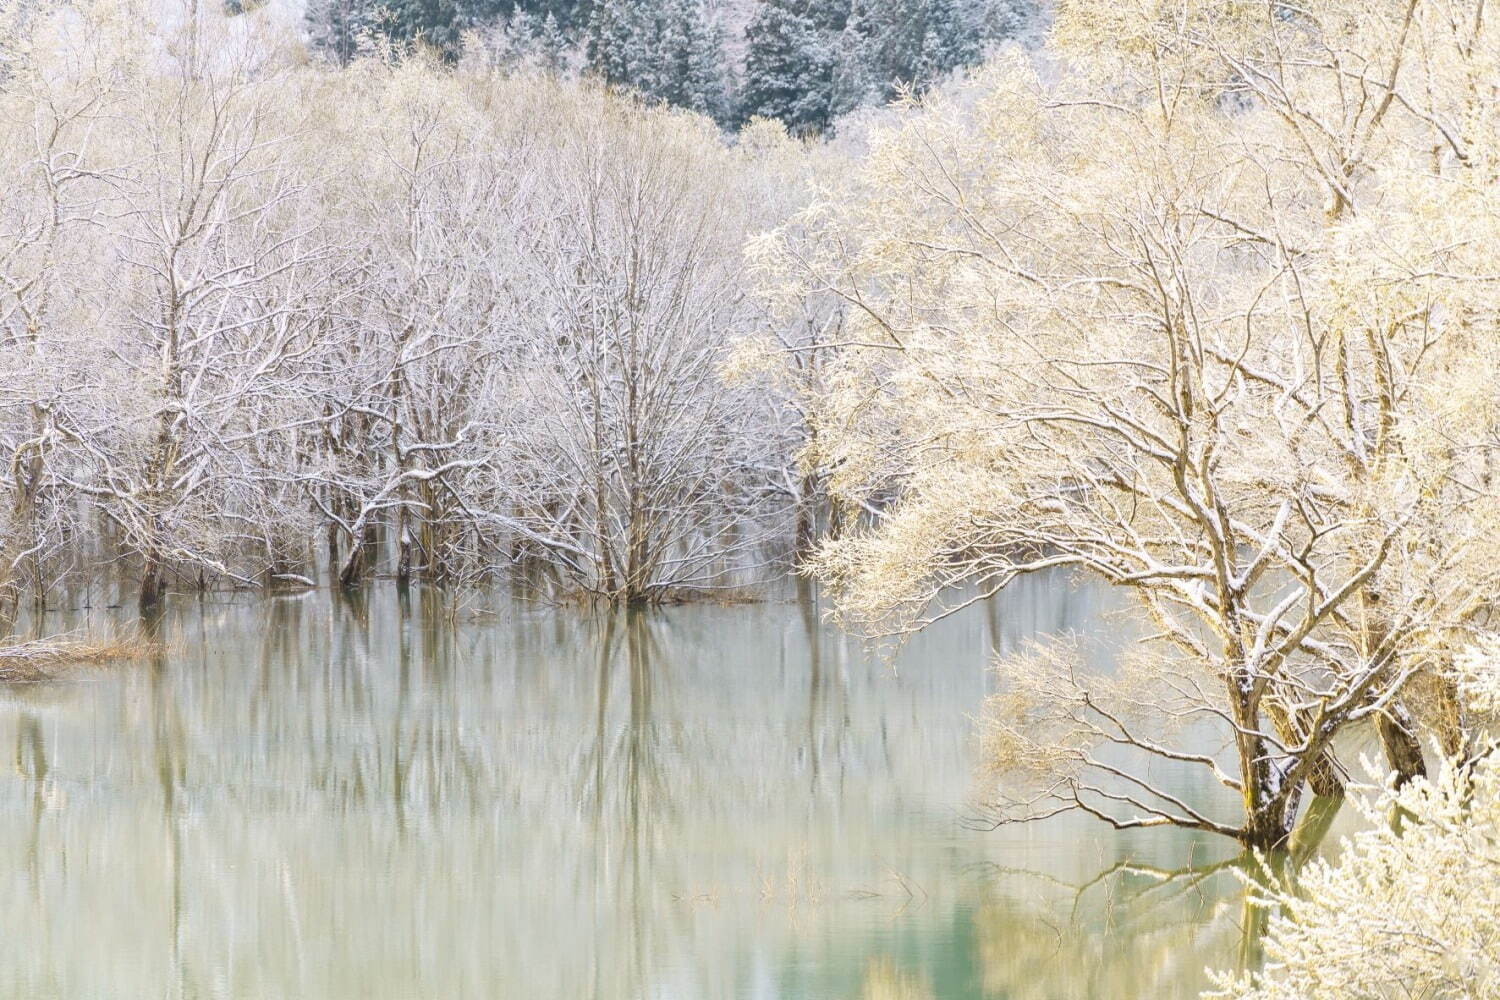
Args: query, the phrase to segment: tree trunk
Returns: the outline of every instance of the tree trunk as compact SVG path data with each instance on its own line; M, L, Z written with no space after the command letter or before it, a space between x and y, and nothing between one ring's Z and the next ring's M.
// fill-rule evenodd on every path
M1390 707L1376 716L1376 728L1387 762L1395 773L1397 787L1402 786L1415 778L1426 777L1426 768L1420 743L1416 736L1414 723L1405 707L1398 702L1393 702Z
M812 475L804 475L799 484L799 494L796 506L796 520L794 540L794 565L799 568L807 564L812 554L816 539L816 481Z
M365 558L365 546L360 539L356 538L351 541L350 549L347 556L338 572L338 580L341 587L350 588L357 586L361 581L364 572Z
M330 574L336 573L340 565L338 550L339 526L334 523L328 523L326 531L326 540L328 564Z
M1476 759L1477 750L1463 701L1451 676L1435 672L1430 676L1433 690L1431 695L1433 724L1442 753L1451 759L1469 763Z
M1294 790L1287 787L1283 771L1277 763L1273 749L1260 733L1259 698L1247 669L1242 668L1231 671L1227 681L1229 699L1236 728L1235 741L1239 764L1244 820L1239 839L1248 848L1265 851L1278 850L1287 845L1291 831L1289 797Z
M1292 825L1289 821L1285 791L1273 781L1256 782L1253 788L1248 787L1245 796L1246 818L1240 839L1246 848L1263 851L1273 851L1287 848L1291 836ZM1274 766L1266 761L1268 774Z
M36 523L37 494L43 471L41 446L33 444L31 459L22 461L21 450L17 451L12 463L16 497L12 514L12 530L0 556L0 638L10 633L19 614L20 601L27 584L26 575L31 576L29 581L35 599L40 602L43 596L42 572L39 554L35 550L38 545ZM23 574L20 564L24 558L30 574ZM25 555L28 548L34 549L29 559Z
M1316 796L1330 798L1342 798L1345 793L1345 786L1332 752L1325 748L1306 767L1307 782ZM1278 737L1285 746L1300 745L1306 737L1305 728L1299 718L1295 723L1285 708L1268 700L1266 711L1276 728Z
M144 611L155 608L160 602L164 592L164 585L162 559L154 552L148 551L143 569L139 594L139 608Z
M398 515L398 558L396 576L398 586L402 588L409 586L413 570L412 559L413 544L409 519L410 515L406 506L401 506Z

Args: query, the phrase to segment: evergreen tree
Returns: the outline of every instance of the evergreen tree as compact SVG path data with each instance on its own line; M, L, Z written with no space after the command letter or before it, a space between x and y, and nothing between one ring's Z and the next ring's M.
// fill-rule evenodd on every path
M981 22L981 39L986 40L1013 38L1040 24L1043 18L1040 3L1036 0L989 0L983 7Z
M662 85L657 95L670 103L722 120L727 116L727 85L722 32L717 22L711 18L702 0L675 0L668 5L660 26L658 48Z
M724 114L726 101L724 58L721 35L710 18L703 0L596 0L586 37L586 60L591 71L609 83L634 89L645 97L717 116Z
M378 9L366 0L309 0L305 16L310 47L340 65L345 65L364 52L374 32Z
M969 0L887 0L871 6L868 33L868 63L871 76L877 82L880 96L888 99L904 86L920 92L958 68L975 64L982 58L986 32L985 5Z
M858 0L762 0L745 32L748 46L740 112L741 121L755 115L779 118L795 133L823 132L840 115L873 98L888 99L904 86L921 91L959 68L979 63L988 41L1018 33L1035 14L1035 0Z
M742 119L758 116L780 119L795 134L817 133L826 129L837 113L833 19L828 17L827 4L815 6L806 0L764 0L746 29L747 51L740 114Z
M424 44L446 59L452 59L458 54L463 30L468 26L458 0L381 0L377 7L374 29L378 35L401 48Z
M538 51L545 65L554 72L559 72L565 67L569 45L567 37L554 11L548 11L536 36Z
M523 10L538 23L545 25L548 20L552 21L559 36L568 37L580 30L587 22L593 7L591 0L516 0L513 7L518 11Z
M561 24L581 5L577 0L424 0L309 0L306 18L310 46L342 65L359 53L363 39L380 38L402 50L418 44L429 46L447 60L458 56L464 33L471 28L502 25L512 44L521 44L521 38L560 52L568 46L556 43L563 31ZM550 17L553 28L545 28Z
M596 0L587 27L585 42L585 59L590 70L610 84L632 86L637 84L646 55L643 51L647 43L646 33L642 31L642 0Z
M341 64L357 56L367 39L383 39L401 48L424 43L449 59L456 57L467 29L489 27L495 58L504 63L527 59L563 73L580 50L586 70L612 85L633 89L645 97L708 114L721 122L763 116L781 119L794 134L824 133L839 116L872 99L888 99L904 86L920 91L961 67L978 63L987 41L1021 31L1035 15L1035 0L760 0L745 31L747 49L738 106L730 106L731 80L720 23L706 0L309 0L307 19L310 44Z

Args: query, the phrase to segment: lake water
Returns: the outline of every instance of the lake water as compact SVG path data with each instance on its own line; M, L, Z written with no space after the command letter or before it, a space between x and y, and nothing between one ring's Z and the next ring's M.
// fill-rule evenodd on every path
M1028 581L916 638L891 661L820 623L818 608L794 601L609 614L496 601L489 614L448 616L426 600L381 587L357 603L325 592L277 598L174 597L162 626L167 649L151 662L84 671L61 681L0 688L0 750L10 764L0 782L0 996L34 998L758 998L1183 997L1196 995L1204 966L1233 964L1239 944L1240 894L1232 875L1166 881L1143 871L1088 881L1123 860L1166 870L1228 857L1224 842L1156 831L1127 837L1080 819L992 831L982 827L973 720L989 687L990 655L1040 632L1107 630L1097 594L1046 579Z

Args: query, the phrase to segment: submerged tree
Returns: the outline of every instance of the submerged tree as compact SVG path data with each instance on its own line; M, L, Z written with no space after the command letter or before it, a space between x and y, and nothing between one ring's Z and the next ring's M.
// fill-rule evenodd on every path
M559 568L575 587L620 601L639 602L730 581L740 557L760 546L780 498L757 446L762 407L753 393L724 387L717 372L736 330L744 324L738 251L746 224L728 184L740 167L700 120L596 100L567 109L553 134L559 145L540 186L556 200L529 206L539 225L520 229L526 248L524 281L537 334L515 338L518 354L494 375L487 392L496 413L514 429L498 447L495 464L509 480L498 484L531 542L553 552Z
M1267 964L1263 970L1239 975L1221 974L1211 997L1245 1000L1299 1000L1309 997L1393 998L1397 997L1492 998L1500 995L1500 868L1500 771L1491 758L1472 770L1447 764L1431 783L1420 781L1359 801L1369 827L1344 843L1336 860L1316 860L1298 872L1296 889L1258 890L1258 905L1277 912L1270 919L1265 945ZM1386 821L1393 809L1405 817L1398 826Z
M0 178L7 192L0 214L0 470L0 638L8 634L24 598L41 605L54 581L52 563L79 534L78 507L58 482L59 464L66 468L66 444L59 428L89 393L87 307L71 283L107 245L90 222L103 208L116 162L100 124L120 101L119 76L125 54L79 51L69 73L50 73L35 53L21 48L6 65L7 83L0 95L0 118L10 124L0 157ZM0 30L14 31L13 44L23 45L27 16L42 18L45 8L6 8Z
M1004 688L987 715L1004 821L1080 809L1120 827L1172 824L1221 833L1262 848L1285 843L1306 785L1322 795L1342 792L1333 739L1350 724L1383 720L1397 769L1412 774L1410 700L1431 688L1434 722L1464 728L1442 691L1450 649L1473 626L1494 586L1493 386L1498 375L1493 293L1495 109L1479 83L1493 73L1494 27L1438 5L1370 1L1275 13L1273 6L1192 2L1147 9L1065 5L1058 14L1056 42L1081 68L1047 84L1017 60L995 65L971 99L938 99L877 139L864 175L807 236L762 247L764 267L845 297L850 317L819 416L819 457L843 503L876 510L864 530L827 544L819 561L848 619L878 630L911 630L944 613L960 586L988 595L1020 575L1063 566L1121 587L1137 608L1141 640L1115 673L1092 671L1064 644L1001 663ZM1181 794L1172 772L1199 769L1242 800L1239 818Z
M813 556L820 531L839 532L844 519L829 504L826 472L818 467L818 424L814 418L821 395L828 390L825 363L840 339L846 306L839 296L819 288L792 288L786 294L760 297L757 334L741 339L723 373L727 379L754 385L774 403L773 411L780 419L762 426L761 434L768 440L768 461L779 462L779 477L794 505L793 562L800 568ZM793 216L820 196L819 180L842 165L838 157L824 146L798 142L777 119L757 119L740 131L737 146L761 184L756 200L763 210L762 224L768 226ZM764 233L752 238L752 244L768 238Z
M143 607L157 604L168 586L309 585L325 574L351 586L379 573L448 587L487 583L517 564L559 591L643 602L759 578L784 547L786 441L769 400L717 378L731 343L746 332L744 233L769 220L750 158L731 148L706 118L521 67L447 66L434 56L356 61L342 70L311 64L256 11L229 18L215 9L155 27L131 3L102 0L73 12L39 10L0 89L0 170L12 193L0 215L0 448L0 612L9 624L25 594L43 595L69 567L121 566Z
M389 517L395 541L396 578L404 583L420 577L443 583L460 576L466 559L461 539L471 521L472 479L489 458L477 441L479 387L498 356L494 328L510 266L506 208L532 195L527 144L513 130L515 117L480 118L453 80L433 73L430 65L411 63L380 75L380 87L374 95L353 95L347 139L354 159L366 162L365 183L355 190L338 189L343 228L358 235L356 292L329 321L337 348L338 368L320 379L319 472L310 497L328 524L330 561L343 585L359 583L370 570L372 532Z
M110 399L111 431L72 426L90 475L71 484L97 502L143 560L140 600L146 606L159 600L167 567L176 560L224 571L224 546L235 544L252 519L285 520L289 514L264 487L290 464L278 455L268 476L255 459L300 417L294 387L304 359L318 347L315 303L326 279L327 248L308 212L307 186L298 178L286 122L280 118L275 66L262 64L253 46L244 53L217 47L156 80L144 80L135 97L144 105L117 136L143 155L118 177L123 223L120 233L121 268L109 277L120 311L116 356L132 397ZM233 63L238 59L257 60L254 74Z

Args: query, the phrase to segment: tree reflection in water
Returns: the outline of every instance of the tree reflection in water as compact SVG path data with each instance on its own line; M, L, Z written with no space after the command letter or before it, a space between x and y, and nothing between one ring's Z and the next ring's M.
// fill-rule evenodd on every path
M1218 845L1170 836L1125 838L1082 823L996 831L975 829L973 716L986 691L989 650L1041 631L1090 628L1101 612L1096 595L1040 581L914 640L888 663L828 627L814 599L612 613L517 604L481 620L456 619L431 592L388 589L260 600L180 599L157 622L163 652L151 662L0 693L0 741L15 748L12 779L0 785L0 806L19 835L0 841L1 994L34 997L775 997L1192 996L1205 965L1232 963L1239 947L1241 889Z

